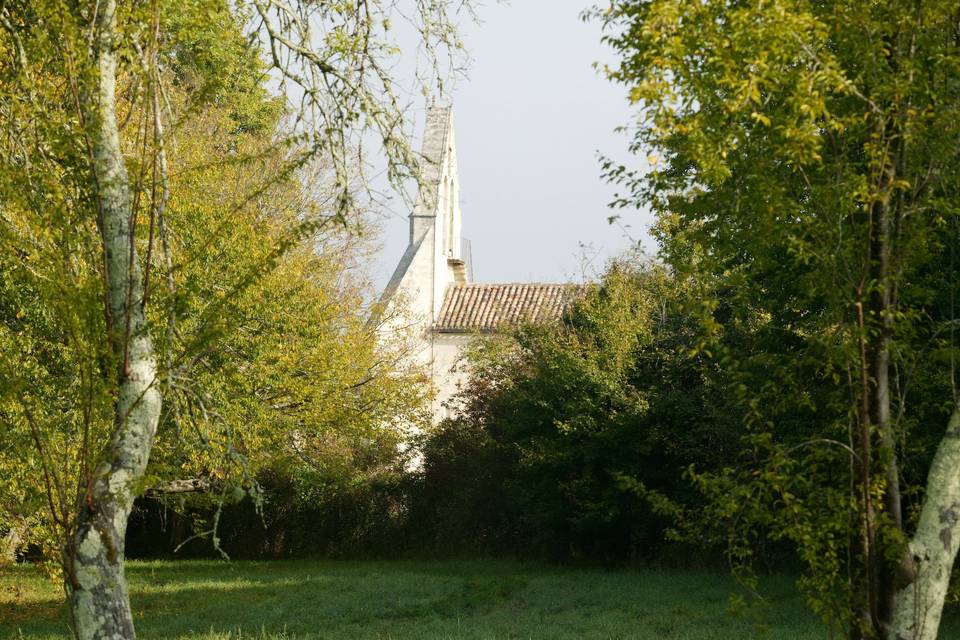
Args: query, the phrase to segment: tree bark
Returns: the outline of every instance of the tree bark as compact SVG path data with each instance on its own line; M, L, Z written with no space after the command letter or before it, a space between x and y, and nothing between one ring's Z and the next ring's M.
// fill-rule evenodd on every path
M926 493L917 529L909 545L909 550L913 563L911 580L896 592L891 627L887 635L888 640L936 640L945 598L960 539L960 406L952 414L945 434L936 451L927 480Z
M96 63L96 79L81 101L91 153L99 212L98 220L104 251L108 326L111 347L117 368L118 386L113 433L102 462L96 470L81 501L75 531L63 550L66 586L76 636L82 640L136 638L124 573L124 537L138 482L143 477L159 419L161 404L154 351L144 314L142 276L135 247L131 190L121 148L115 110L116 60L116 1L101 1L96 19L93 47Z

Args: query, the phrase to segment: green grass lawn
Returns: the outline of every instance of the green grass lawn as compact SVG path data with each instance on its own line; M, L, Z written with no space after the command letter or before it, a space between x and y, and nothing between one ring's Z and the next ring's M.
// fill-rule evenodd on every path
M569 569L496 561L436 561L345 562L304 560L279 562L219 562L215 561L129 562L128 575L140 639L314 639L571 638L732 639L759 637L797 640L828 637L804 607L789 578L769 579L764 586L770 604L765 615L766 631L758 628L756 618L731 616L727 608L733 582L722 574L677 571ZM0 568L0 638L59 639L69 634L61 589L33 567ZM943 637L951 637L960 628L954 615Z

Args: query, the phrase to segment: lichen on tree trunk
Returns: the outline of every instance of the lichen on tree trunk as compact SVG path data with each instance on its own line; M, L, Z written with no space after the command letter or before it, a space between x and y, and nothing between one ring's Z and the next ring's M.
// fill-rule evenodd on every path
M96 15L94 47L96 59L96 78L82 100L86 131L90 143L105 267L106 293L111 348L117 368L118 388L112 437L104 459L92 477L82 501L74 533L63 549L66 586L77 637L83 640L136 638L124 573L124 538L137 484L145 472L159 418L161 405L154 351L142 305L143 285L135 244L130 183L123 158L116 118L116 0L102 2Z
M960 406L952 414L944 437L939 444L928 475L925 498L916 531L909 545L914 570L912 580L896 592L891 629L888 633L888 640L936 640L944 602L960 540Z

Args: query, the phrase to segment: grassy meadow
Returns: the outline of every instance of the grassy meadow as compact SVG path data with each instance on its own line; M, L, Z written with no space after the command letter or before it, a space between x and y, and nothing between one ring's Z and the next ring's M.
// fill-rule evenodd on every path
M275 562L157 561L128 563L128 574L139 637L145 639L233 640L238 639L349 639L638 638L690 640L756 638L799 640L829 637L806 609L788 577L767 579L763 587L769 601L761 625L756 617L729 613L729 597L736 585L724 574L684 571L575 569L496 561L302 561ZM0 638L51 639L70 635L61 589L33 566L0 567ZM956 637L960 629L956 613L951 611L942 637Z

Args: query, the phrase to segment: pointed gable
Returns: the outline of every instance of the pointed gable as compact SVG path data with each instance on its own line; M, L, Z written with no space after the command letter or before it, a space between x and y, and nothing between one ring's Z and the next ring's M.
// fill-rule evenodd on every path
M380 300L387 304L396 295L401 293L410 306L409 315L431 326L439 311L448 284L467 281L465 265L461 255L461 215L458 199L459 189L453 126L452 108L432 106L427 109L420 159L420 185L415 205L409 217L410 223L409 244Z

